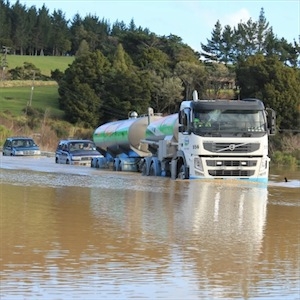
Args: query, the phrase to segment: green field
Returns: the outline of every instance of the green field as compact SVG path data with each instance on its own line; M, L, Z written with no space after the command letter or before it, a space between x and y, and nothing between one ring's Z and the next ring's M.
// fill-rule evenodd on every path
M16 55L8 55L6 56L7 64L7 68L8 70L13 69L16 67L22 67L24 64L24 62L32 63L33 64L38 68L40 69L42 74L47 76L51 76L51 71L53 71L57 69L63 72L67 69L69 64L70 64L74 61L75 57L67 56L36 56Z
M28 105L30 105L30 99L31 101L31 106L34 108L41 109L45 111L46 109L50 116L54 118L63 118L63 111L59 110L58 95L58 85L54 86L36 86L32 91L31 86L23 87L18 87L0 88L0 112L9 111L12 115L17 116L21 114L23 109Z
M33 91L32 88L32 81L1 81L0 88L0 112L9 111L12 115L17 116L24 113L21 111L31 102L31 107L45 110L49 113L51 117L58 118L62 118L64 112L59 109L58 100L58 87L56 82L48 82L50 81L41 82L35 81ZM63 72L67 69L69 65L74 61L75 57L66 56L62 57L52 56L36 56L6 55L7 65L7 70L13 69L16 67L22 67L25 61L34 64L34 66L40 69L43 75L50 76L52 70L58 69Z

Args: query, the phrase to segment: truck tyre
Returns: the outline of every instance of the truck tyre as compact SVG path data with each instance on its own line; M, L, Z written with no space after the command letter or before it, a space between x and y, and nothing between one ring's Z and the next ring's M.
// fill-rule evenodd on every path
M152 163L150 167L150 171L149 172L150 174L148 175L152 176L156 176L156 172L154 163Z
M149 174L151 176L160 176L161 174L161 170L160 163L158 159L153 159L152 164L151 162Z
M119 158L115 158L114 160L113 167L114 171L121 171L120 164L120 159Z
M185 169L184 165L181 165L181 166L178 173L177 178L180 179L186 179L185 173Z
M147 165L145 162L142 166L142 173L141 171L142 175L143 176L147 176Z

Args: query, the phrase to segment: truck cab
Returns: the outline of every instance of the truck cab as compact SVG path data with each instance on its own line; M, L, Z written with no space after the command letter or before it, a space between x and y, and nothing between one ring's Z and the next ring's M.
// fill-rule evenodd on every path
M268 134L275 134L275 114L272 109L267 112L262 101L255 99L233 100L199 100L197 98L192 101L183 101L180 108L179 117L178 151L173 168L173 173L182 178L246 179L257 181L266 181L268 177L269 162L268 151Z

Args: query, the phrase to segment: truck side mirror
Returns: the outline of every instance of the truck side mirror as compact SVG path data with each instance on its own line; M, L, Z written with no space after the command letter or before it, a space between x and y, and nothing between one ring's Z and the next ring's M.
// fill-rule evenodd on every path
M267 113L267 126L268 124L269 135L275 135L276 131L276 113L273 109L269 108L266 109Z

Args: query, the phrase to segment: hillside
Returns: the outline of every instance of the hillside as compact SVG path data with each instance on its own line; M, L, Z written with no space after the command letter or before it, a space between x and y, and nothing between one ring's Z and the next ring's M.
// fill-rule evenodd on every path
M7 70L13 69L17 67L22 67L25 61L26 62L31 63L41 70L42 75L50 76L52 71L56 69L57 69L63 72L67 69L69 64L70 64L74 61L75 57L67 56L37 56L17 55L8 55L6 56L7 66Z
M23 115L23 110L27 105L31 105L32 108L46 110L50 111L50 116L57 118L62 118L63 113L58 106L58 87L55 81L37 81L27 80L29 81L19 80L7 81L3 76L0 85L0 112L10 112L12 115L17 116ZM57 69L64 72L73 61L76 58L66 56L62 57L52 56L36 56L6 55L7 66L7 70L13 69L17 67L22 67L25 61L31 63L39 69L43 75L49 76L51 75L51 71Z

